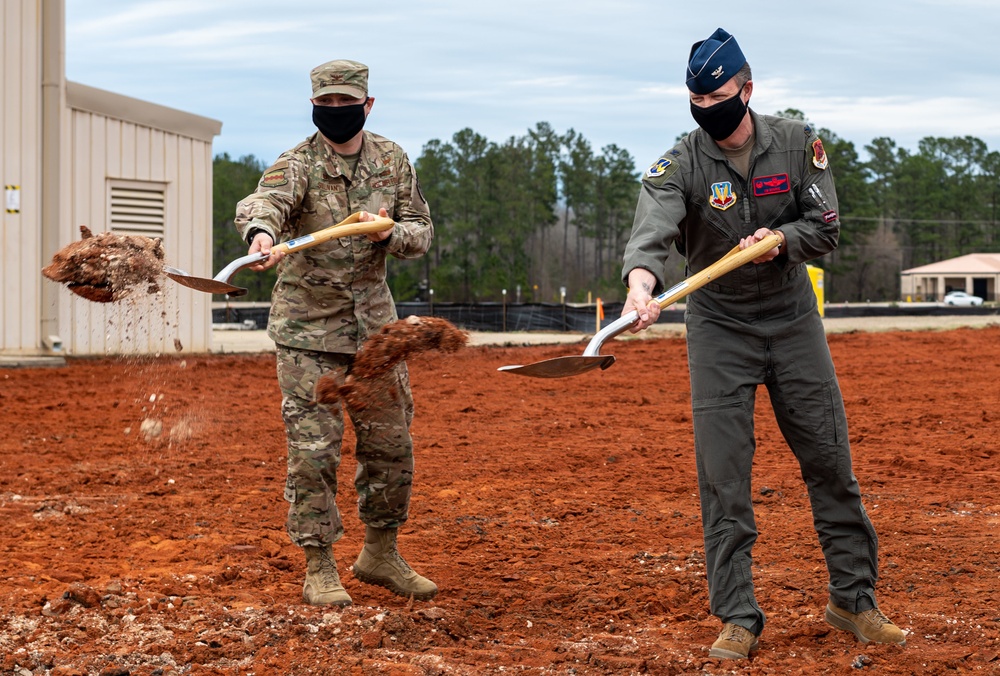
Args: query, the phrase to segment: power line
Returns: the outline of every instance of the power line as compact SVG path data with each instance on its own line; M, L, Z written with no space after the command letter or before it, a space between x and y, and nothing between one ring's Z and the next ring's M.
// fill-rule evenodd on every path
M949 224L982 224L997 225L1000 221L992 220L957 220L935 219L922 219L887 217L873 217L845 216L841 215L840 220L881 221L896 223L926 223Z

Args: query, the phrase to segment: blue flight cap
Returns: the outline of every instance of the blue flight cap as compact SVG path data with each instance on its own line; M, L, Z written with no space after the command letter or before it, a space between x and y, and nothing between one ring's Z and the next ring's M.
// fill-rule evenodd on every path
M689 90L694 93L703 95L708 94L718 89L734 76L747 62L735 38L723 29L719 27L708 39L695 43L692 47L686 73L686 83Z

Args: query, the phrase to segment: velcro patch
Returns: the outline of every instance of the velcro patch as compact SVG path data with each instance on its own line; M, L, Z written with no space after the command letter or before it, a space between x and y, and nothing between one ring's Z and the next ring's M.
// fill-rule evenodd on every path
M737 202L737 196L730 181L714 183L711 187L711 194L709 198L709 203L712 207L722 211L726 210L732 206Z
M830 223L834 221L838 218L837 212L832 210L828 210L822 214L822 218L825 223Z
M264 188L272 188L284 185L288 183L288 180L284 169L275 169L265 173L260 180L260 186Z
M672 160L661 157L648 168L644 175L644 180L653 185L658 186L662 186L669 177L677 170L678 166L677 162Z
M401 181L400 177L394 177L390 176L390 177L382 180L374 181L370 184L373 189L380 189L385 187L390 186L398 185Z
M664 158L660 158L646 170L646 178L654 178L663 174L672 163L671 160Z
M789 192L790 188L789 178L787 174L776 174L767 176L755 177L752 182L754 196L763 196Z
M816 140L812 142L813 158L812 162L815 167L821 170L825 170L828 166L829 162L821 140L817 138Z

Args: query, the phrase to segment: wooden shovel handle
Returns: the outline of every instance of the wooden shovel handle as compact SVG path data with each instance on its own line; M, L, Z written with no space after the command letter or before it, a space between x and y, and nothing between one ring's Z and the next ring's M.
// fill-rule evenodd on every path
M662 310L696 290L707 283L759 257L782 243L781 235L773 234L750 246L740 251L738 244L719 260L660 294L656 299Z
M737 245L722 258L701 271L692 275L681 282L666 290L654 299L663 309L714 279L718 278L738 267L759 257L781 243L781 236L773 233L751 246L741 251ZM639 319L638 311L633 310L607 326L593 336L584 351L583 356L588 357L600 356L600 349L605 341L622 333L634 325Z
M316 232L293 239L273 246L271 251L290 253L301 250L307 249L335 238L371 233L391 229L394 225L394 221L388 218L378 217L373 221L367 222L359 222L360 212L356 212L337 224Z

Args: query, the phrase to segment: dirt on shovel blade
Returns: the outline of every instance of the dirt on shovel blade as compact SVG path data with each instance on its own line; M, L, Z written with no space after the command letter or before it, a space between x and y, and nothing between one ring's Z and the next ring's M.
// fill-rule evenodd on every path
M73 292L90 301L104 303L119 301L138 289L144 289L149 295L160 291L158 280L163 275L164 255L161 239L135 235L126 235L107 232L94 235L87 226L80 225L82 239L65 246L54 255L50 264L42 269L42 274L50 280L64 284Z
M336 374L325 375L318 381L315 392L317 401L328 406L336 406L342 399L352 411L379 405L392 398L393 381L389 377L396 365L413 355L432 350L455 352L467 343L468 335L444 319L429 317L411 316L384 326L379 333L370 337L358 352L348 375L341 380Z

